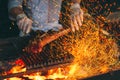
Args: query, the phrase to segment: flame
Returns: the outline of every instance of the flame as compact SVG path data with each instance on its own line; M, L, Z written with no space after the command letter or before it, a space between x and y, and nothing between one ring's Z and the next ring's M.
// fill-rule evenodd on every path
M75 80L79 78L84 78L92 76L103 73L105 73L111 70L112 67L113 69L115 64L116 65L120 66L118 62L118 57L119 55L117 45L115 43L114 39L108 39L104 36L99 35L99 32L97 31L92 32L88 30L88 31L85 32L85 36L80 41L79 38L75 38L73 41L74 38L71 39L73 40L72 44L67 43L71 46L70 48L65 48L67 47L63 48L66 49L71 53L74 55L75 59L71 65L63 68L59 68L48 70L47 74L45 75L40 74L43 72L39 72L28 75L23 75L23 77L27 77L28 79L35 80L42 80L51 79L58 80L56 79L65 80ZM16 66L11 69L9 73L15 73L23 71L27 71L25 70L27 69L23 68L24 66L19 65L21 66ZM8 80L24 80L21 78L11 78L9 79L5 79ZM20 62L20 64L24 64L20 61L17 61L16 63ZM68 44L66 43L65 43L66 46ZM83 27L87 28L83 25ZM79 36L78 34L75 36Z
M13 77L15 78L4 79L7 80L22 80L22 78L21 78Z
M9 71L6 73L9 74L21 72L25 72L26 70L27 69L22 67L25 67L23 65L19 66L21 65L17 65L15 66ZM15 77L11 77L13 78L5 79L6 80L22 80L22 78Z
M28 75L24 75L24 77L28 77L29 79L36 80L45 80L46 79L45 76L40 76L40 73L33 73L35 74Z
M26 77L32 80L42 80L51 79L58 80L56 79L65 80L74 80L82 78L84 78L100 74L108 72L117 67L116 66L120 68L120 63L118 60L118 58L120 54L118 50L118 47L116 43L116 40L112 38L108 35L111 35L107 32L101 29L96 28L97 24L93 24L95 23L90 20L88 20L87 19L80 29L81 32L71 34L76 36L67 36L66 35L67 39L65 37L63 41L60 41L64 47L64 50L66 50L70 52L70 53L74 55L75 59L72 64L63 68L57 68L49 70L48 71L45 75L42 75L42 72L38 72L28 75L23 75L23 77ZM14 66L10 71L10 73L14 73L23 71L27 70L22 66ZM20 78L9 78L11 79L6 79L9 80L23 80ZM23 65L24 64L20 61L15 62L18 64L18 63ZM104 20L104 17L101 16L97 18L102 18L100 19ZM100 24L100 28L103 27L104 24ZM104 6L106 7L109 5L107 4ZM109 28L112 26L106 26ZM99 7L102 8L104 7ZM93 1L94 3L94 0ZM53 43L54 45L54 42Z
M63 68L59 68L51 70L47 73L49 74L51 74L47 76L48 79L52 79L63 78L67 78L65 69Z
M11 73L15 73L22 72L26 71L26 68L23 68L23 66L15 66L8 72Z
M98 30L94 28L95 26L90 20L88 24L86 21L87 24L83 24L82 28L86 30L83 30L82 38L79 38L82 36L78 33L76 33L75 36L66 37L69 39L65 39L62 41L60 42L64 43L64 49L69 51L70 53L74 55L75 59L72 64L63 68L59 68L48 70L48 72L44 75L42 75L42 72L38 72L28 75L23 75L23 77L27 77L28 79L35 80L42 80L51 79L58 80L56 79L65 80L74 80L88 77L100 74L105 73L109 71L113 68L115 68L115 65L118 65L120 68L120 65L118 59L119 54L118 49L118 48L117 44L116 44L114 39L110 38L107 38L107 37L103 35L105 32L102 34L99 34L99 30ZM11 69L10 72L11 73L15 73L23 71L27 71L25 70L27 69L23 68L24 66L21 60L16 61L17 65L18 64L18 62L20 66L16 66ZM9 80L23 80L20 78L9 78L11 79L6 79ZM64 42L67 40L71 40L67 42L69 43ZM50 44L54 44L54 41L53 43ZM23 66L20 65L21 63ZM109 35L108 33L107 35ZM89 24L89 27L88 25ZM70 46L67 46L68 45Z

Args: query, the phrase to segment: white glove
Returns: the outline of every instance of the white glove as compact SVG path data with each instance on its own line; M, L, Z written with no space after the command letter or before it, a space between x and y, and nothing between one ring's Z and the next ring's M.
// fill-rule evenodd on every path
M18 27L23 33L28 34L30 31L31 30L33 21L30 19L24 14L21 14L17 16L17 19L16 17Z
M82 26L83 20L83 11L81 9L79 4L77 3L73 4L70 8L71 12L71 28L74 33L75 30L79 30L80 26Z

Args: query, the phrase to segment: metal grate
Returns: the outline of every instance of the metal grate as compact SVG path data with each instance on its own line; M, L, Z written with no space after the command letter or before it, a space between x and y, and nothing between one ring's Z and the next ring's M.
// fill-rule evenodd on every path
M63 54L59 53L53 55L52 53L52 55L49 53L48 53L42 52L44 53L34 54L26 54L28 53L24 54L25 55L21 57L25 63L27 70L38 68L40 68L52 66L61 64L70 63L72 62L74 58L72 54L66 53L61 53Z
M56 53L54 52L55 53L50 53L50 52L46 50L47 51L45 51L41 53L35 54L31 53L27 54L29 53L26 53L21 56L21 58L24 62L25 63L25 67L27 68L26 72L15 73L6 75L0 75L0 79L3 79L13 77L22 77L24 75L33 73L41 71L47 71L47 70L59 67L65 67L65 66L70 64L74 59L74 56L71 54L67 52Z

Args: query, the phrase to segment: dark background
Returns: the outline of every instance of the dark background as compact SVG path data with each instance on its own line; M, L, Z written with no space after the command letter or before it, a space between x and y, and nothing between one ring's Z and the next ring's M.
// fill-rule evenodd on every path
M19 31L17 28L17 26L12 24L12 23L9 19L8 14L8 10L7 6L8 0L0 0L0 38L5 38L10 37L17 36Z
M108 15L103 13L108 10L108 8L111 8L111 11L114 12L119 11L118 7L120 6L120 1L118 0L83 0L81 4L83 6L87 8L89 13L96 13L91 15L94 16L96 16L101 15L106 16ZM11 37L16 36L18 35L19 31L15 23L14 25L13 22L9 20L8 13L7 5L8 1L9 0L0 0L0 39ZM94 77L87 79L85 80L120 80L120 71L117 71L113 72L106 74ZM102 5L104 7L108 2L109 6L106 8L103 8L101 11L100 8L95 9L98 5ZM110 6L110 4L111 4L115 1L116 1L116 5ZM93 1L95 2L92 2Z

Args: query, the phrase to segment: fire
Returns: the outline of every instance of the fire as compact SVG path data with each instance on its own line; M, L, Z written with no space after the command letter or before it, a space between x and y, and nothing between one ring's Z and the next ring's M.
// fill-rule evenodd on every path
M24 66L15 66L7 73L15 73L27 71L25 70L27 69L22 67Z
M63 68L59 68L51 70L47 73L49 74L51 74L47 76L48 79L52 79L63 78L67 78L65 69Z
M43 76L43 72L39 72L33 73L29 75L24 75L23 74L23 78L14 78L6 79L7 80L24 80L26 79L22 79L25 78L32 80L44 80L48 79L61 80L73 80L85 78L101 74L111 71L117 68L119 68L120 69L119 55L120 57L119 47L116 43L116 39L113 39L109 33L107 31L103 30L104 26L103 22L99 24L100 26L92 20L91 16L85 18L84 24L81 27L79 32L73 33L66 35L58 40L49 44L51 47L51 50L53 47L51 46L56 45L56 49L63 51L67 51L71 53L75 58L73 62L71 65L64 67L52 69L48 70ZM11 69L10 72L11 73L15 73L27 70L24 68L24 63L20 61L17 61L17 64L18 62L20 66L16 66ZM101 16L97 18L99 18L103 19L104 22L104 17ZM111 29L111 26L106 26L110 29ZM107 5L108 4L104 5L107 6ZM56 43L57 41L57 45ZM23 66L21 66L22 64Z
M11 70L7 72L7 74L18 73L18 72L22 72L26 71L26 68L22 68L25 66L21 65L22 66L16 65L18 66L14 66ZM7 80L24 80L22 78L12 77L14 78L4 79Z
M21 78L13 77L15 78L5 79L6 80L22 80L22 78Z
M44 80L48 79L59 80L73 80L80 79L84 78L101 74L111 71L111 70L116 68L116 67L120 68L120 63L118 59L119 55L120 55L118 49L119 49L116 43L115 39L110 38L106 37L105 32L98 32L100 31L97 27L96 29L96 24L92 23L94 22L90 20L87 20L83 26L82 26L80 31L84 32L83 33L79 32L74 33L69 35L67 35L61 39L58 40L60 40L57 45L58 46L58 44L63 43L62 45L64 48L59 47L56 48L61 50L63 49L69 51L75 58L73 62L71 65L64 67L52 69L48 70L43 76L42 72L38 72L28 75L23 75L23 77L24 78L15 78L5 79L8 80L23 80L25 79L22 79L27 77L28 79L33 80ZM15 62L18 63L19 63L20 66L16 66L11 69L10 72L10 73L14 73L22 71L25 71L24 65L22 61L20 60L19 60ZM55 46L54 42L49 44L52 46L54 44ZM109 35L108 33L107 36ZM61 46L60 44L59 46ZM21 66L22 65L24 66Z
M24 75L24 77L28 77L29 79L36 80L45 80L47 78L44 76L40 76L40 73L33 73L35 74L28 75Z

